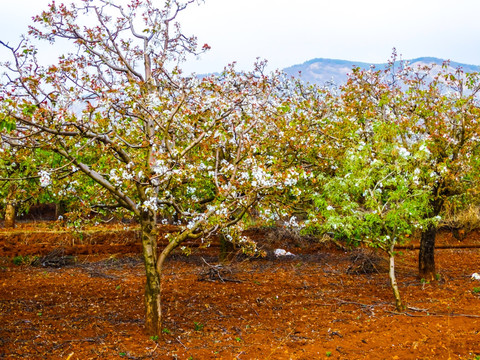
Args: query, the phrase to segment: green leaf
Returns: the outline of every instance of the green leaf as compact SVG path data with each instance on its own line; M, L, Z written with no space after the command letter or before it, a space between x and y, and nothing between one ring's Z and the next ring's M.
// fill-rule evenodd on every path
M14 119L10 117L0 120L0 130L5 130L8 132L10 132L16 129L16 124Z
M22 110L22 113L27 116L32 116L36 110L37 108L37 106L35 105L27 104L26 106L25 104Z

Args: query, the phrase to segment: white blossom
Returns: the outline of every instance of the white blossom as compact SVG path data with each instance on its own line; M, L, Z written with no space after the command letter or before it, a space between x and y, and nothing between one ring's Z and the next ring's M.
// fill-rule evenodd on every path
M271 175L261 168L257 166L255 166L252 170L252 175L254 179L252 182L252 186L255 187L270 187L275 185L275 180L271 178Z
M165 174L169 172L169 167L165 165L163 161L158 159L152 167L153 172L158 175L162 175Z
M399 148L399 155L405 158L408 158L406 157L410 156L410 152L406 149L404 147L400 147L402 148Z
M290 227L292 227L297 228L301 226L298 224L296 216L292 216L289 220L288 222L285 222L285 226Z
M46 187L51 184L51 176L49 172L44 170L40 170L42 171L39 171L40 181L40 186L42 187Z
M120 181L120 179L116 173L116 169L111 169L110 174L110 180L116 184L118 185Z
M122 173L122 178L126 180L129 180L133 179L134 175L125 170L123 170Z
M155 212L158 210L157 198L152 196L153 197L151 197L143 203L143 207L152 211Z
M423 144L419 147L419 151L423 152L427 154L431 154L431 153L425 144Z

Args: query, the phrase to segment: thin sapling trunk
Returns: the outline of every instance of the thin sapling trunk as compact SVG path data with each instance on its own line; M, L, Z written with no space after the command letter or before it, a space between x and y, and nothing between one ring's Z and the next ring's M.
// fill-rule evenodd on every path
M391 287L392 288L395 300L395 304L397 312L398 311L404 311L405 307L402 302L395 274L395 257L394 253L395 241L392 241L388 252L389 258L389 276Z

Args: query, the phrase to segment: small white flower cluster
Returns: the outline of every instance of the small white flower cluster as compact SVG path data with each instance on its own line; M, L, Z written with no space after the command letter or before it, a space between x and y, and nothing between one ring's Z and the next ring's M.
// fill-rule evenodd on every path
M288 187L289 186L293 186L297 184L299 175L295 170L291 169L287 175L286 179L284 181L284 185Z
M130 163L126 165L126 169L111 169L109 175L110 181L116 186L120 186L122 182L122 180L130 180L134 179L136 175L131 169L132 168L134 164ZM140 171L139 176L144 175Z
M249 242L249 238L246 236L242 236L244 235L240 236L239 235L238 242L240 244L245 244Z
M142 204L144 208L152 211L155 212L158 210L157 198L152 196Z
M423 144L419 147L419 151L423 152L429 155L430 153L431 155L431 153L425 144Z
M410 156L410 152L406 149L403 147L401 147L397 150L399 150L399 155L404 158L406 158Z
M416 151L414 155L415 159L424 160L429 160L432 154L424 142L423 144L421 144L417 151Z
M169 171L169 167L165 165L164 161L162 160L157 160L153 166L152 167L153 172L157 175L163 175L168 173Z
M49 172L44 170L40 170L42 171L39 171L40 182L40 186L45 188L46 187L51 184L51 176Z
M193 229L194 227L197 222L201 222L205 220L206 216L206 214L200 214L188 222L187 227L189 229Z
M221 165L224 167L220 170L224 173L230 172L233 171L234 167L234 166L227 161L223 159L222 161L221 159Z
M290 221L285 222L285 225L286 227L299 228L300 226L297 221L297 220L296 216L292 216L289 220Z
M271 220L275 221L280 220L280 217L278 213L277 212L273 212L268 208L264 208L266 209L261 209L259 216L264 220L268 220L267 221Z
M228 209L224 203L221 203L218 209L216 211L215 209L215 214L219 216L227 216L229 213Z
M134 178L134 175L126 170L122 170L122 178L126 180L130 180Z
M380 237L380 241L382 241L384 243L389 244L391 241L391 237L389 235L385 235L385 236Z
M257 166L254 166L252 170L252 175L254 179L251 184L254 187L270 187L275 186L275 179L272 179L271 175L269 174L263 169Z
M419 175L421 174L421 170L418 168L416 168L413 173L414 175L412 179L413 183L417 186L420 184L419 179Z
M114 183L117 187L120 183L120 179L118 175L116 173L116 169L111 169L110 172L110 181Z

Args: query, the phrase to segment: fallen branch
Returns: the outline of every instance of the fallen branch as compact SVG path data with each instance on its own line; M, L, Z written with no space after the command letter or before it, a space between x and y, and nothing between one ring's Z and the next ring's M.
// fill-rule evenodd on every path
M180 337L176 337L176 340L187 350L189 349L183 344L179 338Z
M480 318L480 315L468 314L453 314L455 313L448 314L432 313L428 312L427 314L423 315L416 315L406 312L397 312L386 310L384 311L395 315L404 315L412 317L459 317L476 318ZM418 310L413 310L416 311L420 311Z
M373 307L381 305L379 304L365 304L352 301L348 301L337 298L333 298L333 299L342 304L350 304L365 307Z
M286 336L282 338L280 342L278 344L265 359L266 360L270 359L273 354L283 345L291 334L295 332L294 331L293 328Z
M202 257L203 262L209 267L209 270L199 276L199 281L209 281L213 282L218 280L222 282L228 282L241 283L242 281L226 277L226 274L231 274L232 272L231 270L222 265L211 265Z
M436 244L435 249L453 249L451 250L458 249L475 249L480 248L480 244L463 244L461 245L437 245ZM421 246L417 245L398 245L394 247L397 250L419 250Z

